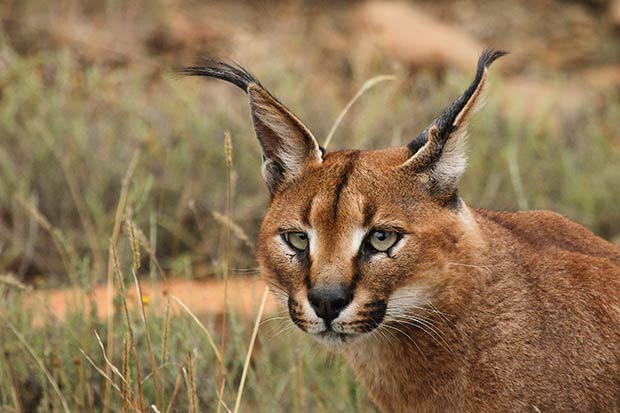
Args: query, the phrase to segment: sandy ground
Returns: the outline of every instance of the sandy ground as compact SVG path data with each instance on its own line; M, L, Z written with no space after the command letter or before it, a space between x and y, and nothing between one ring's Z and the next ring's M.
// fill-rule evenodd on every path
M175 297L182 301L195 315L216 315L221 314L224 307L224 282L219 280L200 281L177 279L153 284L147 280L141 281L143 302L148 307L158 306L163 313L167 297ZM48 320L61 321L65 320L72 308L83 309L86 313L92 310L92 302L96 302L96 312L98 317L103 320L110 314L110 308L107 289L107 285L99 285L90 293L76 288L64 289L38 290L27 294L24 306L44 306L45 311L33 313L41 315L34 320L35 324L41 324ZM228 305L231 311L252 318L256 315L266 284L258 278L240 277L233 277L229 280L228 291ZM127 296L130 307L135 307L138 303L135 285L127 285ZM265 314L274 312L278 308L274 297L270 294L265 307ZM179 306L175 304L176 311L180 311Z

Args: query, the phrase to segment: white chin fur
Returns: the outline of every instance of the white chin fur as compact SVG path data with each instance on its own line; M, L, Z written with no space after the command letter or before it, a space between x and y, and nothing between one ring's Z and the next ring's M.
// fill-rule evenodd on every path
M333 350L339 350L343 349L349 345L360 341L366 334L346 335L342 335L338 333L332 332L327 332L329 333L312 334L313 338L323 345Z

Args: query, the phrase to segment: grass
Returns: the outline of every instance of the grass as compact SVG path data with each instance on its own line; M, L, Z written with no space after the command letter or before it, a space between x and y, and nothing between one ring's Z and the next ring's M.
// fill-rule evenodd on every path
M172 298L126 308L126 291L146 282L156 283L166 274L181 277L221 277L256 272L252 246L268 198L260 173L260 154L250 125L245 95L228 85L176 77L165 60L141 56L119 66L90 61L70 47L38 48L24 53L9 35L0 35L0 275L0 293L4 310L0 318L0 412L129 411L169 411L237 411L248 412L339 412L375 410L344 361L284 324L286 313L267 316L274 320L261 323L235 314L194 316ZM620 236L620 134L620 105L617 91L597 91L595 100L578 113L559 113L553 99L532 114L520 96L508 95L507 80L494 73L488 104L471 127L469 168L461 184L461 194L470 205L499 209L542 208L557 210L610 240ZM331 150L349 147L370 149L406 143L464 88L471 74L447 73L441 79L424 71L412 77L382 57L365 67L352 65L349 77L327 74L331 68L301 71L286 56L303 56L305 43L295 37L286 53L258 58L251 69L309 125L322 143L329 134ZM107 320L100 320L77 299L66 321L55 320L43 299L31 301L31 286L75 285L88 297L95 284L108 282L115 310ZM369 77L392 72L396 79L376 85L357 100L334 132L329 129L335 118ZM230 131L231 143L225 146L225 131ZM568 80L557 79L558 91Z

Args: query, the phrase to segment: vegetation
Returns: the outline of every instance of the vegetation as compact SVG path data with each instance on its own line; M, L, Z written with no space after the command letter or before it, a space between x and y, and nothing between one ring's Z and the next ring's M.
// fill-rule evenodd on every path
M256 275L253 244L268 196L260 175L260 153L251 128L245 95L228 85L178 77L173 66L192 62L153 54L98 60L71 44L44 42L46 31L36 34L42 45L24 46L26 39L8 18L0 35L0 275L3 310L0 320L0 412L17 412L114 411L186 411L233 411L255 321L227 312L227 335L220 337L222 315L194 317L171 298L125 309L126 290L170 276L189 278ZM488 104L471 128L469 167L461 186L461 196L472 206L500 209L541 208L556 210L612 241L620 235L620 134L620 102L617 90L594 90L596 98L578 112L558 113L553 99L531 111L531 102L523 101L500 73L493 73ZM337 130L329 149L352 147L368 149L405 144L466 86L472 73L419 71L412 75L383 55L364 64L354 58L346 61L347 70L332 73L313 59L309 67L295 63L308 46L295 36L288 51L252 58L251 70L324 140L334 119L368 77L392 72L396 79L376 85L356 102ZM373 407L341 358L325 351L290 327L285 313L266 315L251 355L240 411L285 412L326 412L373 411ZM32 288L71 285L81 290L66 320L55 320L45 299ZM99 283L108 283L114 291L114 314L105 321L95 316L98 303L88 294ZM232 138L232 165L227 160L224 136L228 130ZM15 19L33 10L35 2L24 2ZM144 19L164 4L152 1ZM108 11L122 8L121 2L105 2ZM554 78L559 92L569 80ZM217 395L223 378L223 404ZM224 342L223 363L216 358ZM107 12L91 5L93 15ZM226 225L230 216L236 226Z

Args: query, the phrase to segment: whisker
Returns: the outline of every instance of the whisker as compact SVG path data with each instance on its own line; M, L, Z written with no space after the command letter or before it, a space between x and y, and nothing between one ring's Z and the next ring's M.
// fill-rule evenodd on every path
M380 325L370 333L376 339L377 339L378 344L381 344L381 341L378 339L382 339L386 341L391 345L393 344L387 335L386 332L395 337L391 331L385 329Z
M423 357L426 358L425 356L418 345L412 337L402 330L394 326L387 324L384 323L380 325L393 330L394 330L401 333L402 334L410 340L418 350Z
M413 318L404 318L400 317L392 320L398 324L408 325L413 327L418 328L427 334L439 345L447 351L454 355L454 352L451 347L447 342L442 334L430 324L428 320L425 320Z
M280 330L276 333L271 336L271 340L272 339L280 335L285 332L287 332L293 329L296 325L292 323L291 323Z
M291 317L283 316L274 316L276 317L272 317L262 320L260 323L261 326L269 322L280 320L285 320L290 318Z
M391 311L399 311L401 312L413 310L418 310L423 311L430 314L437 315L446 323L453 327L454 327L454 324L449 318L450 315L446 313L441 311L429 301L423 306L411 305L403 306L397 305L392 305L388 308L388 312ZM391 301L391 303L396 302L403 299L412 298L416 298L413 296L402 296L400 297L394 297Z

